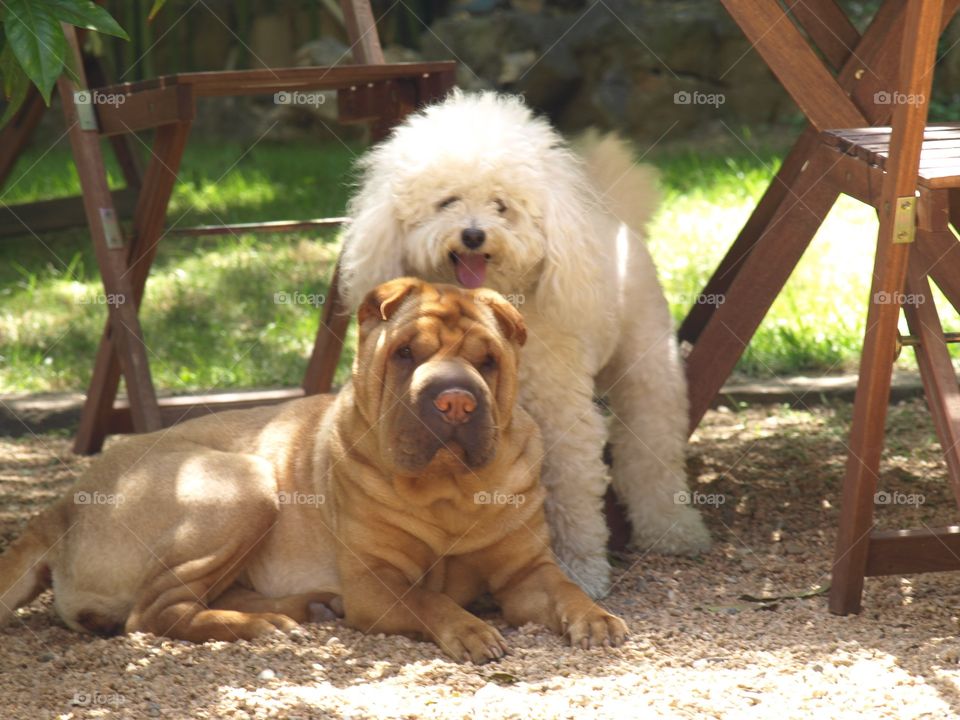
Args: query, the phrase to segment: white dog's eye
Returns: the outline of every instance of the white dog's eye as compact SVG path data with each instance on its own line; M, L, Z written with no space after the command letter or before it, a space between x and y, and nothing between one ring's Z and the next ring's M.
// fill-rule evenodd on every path
M459 196L450 196L437 203L437 209L442 210L448 207L454 203L460 200Z
M507 211L507 206L501 199L497 198L494 201L497 208L498 213L502 214Z

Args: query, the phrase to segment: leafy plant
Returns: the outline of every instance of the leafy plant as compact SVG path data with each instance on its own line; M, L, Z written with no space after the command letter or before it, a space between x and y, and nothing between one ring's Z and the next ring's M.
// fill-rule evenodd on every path
M0 121L0 127L6 124L24 102L31 82L35 85L48 106L54 85L66 66L69 73L67 43L61 24L67 24L129 40L127 34L107 11L90 0L4 0L0 7L0 77L7 106L4 114ZM166 1L155 0L150 15L151 19Z

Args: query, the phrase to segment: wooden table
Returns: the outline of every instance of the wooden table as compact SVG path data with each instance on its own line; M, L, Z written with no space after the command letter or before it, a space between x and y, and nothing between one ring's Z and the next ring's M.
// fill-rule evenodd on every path
M928 293L927 274L960 306L960 255L945 223L960 221L957 172L949 168L938 189L922 182L917 202L918 169L927 108L878 102L879 93L901 92L929 98L937 38L960 5L960 0L886 0L862 36L833 0L789 1L790 16L776 0L722 0L726 8L809 121L741 232L702 291L704 297L724 296L723 305L694 305L678 331L685 354L690 391L690 431L695 430L841 191L878 207L880 229L871 298L887 292L893 298L910 285ZM859 611L864 575L960 568L960 528L882 531L874 529L872 502L877 483L894 354L897 349L900 304L870 302L849 449L830 602L831 611L842 614ZM960 503L960 456L957 452L960 418L957 385L936 313L921 320L912 308L906 308L911 331L925 336L920 365L933 415ZM890 124L894 127L876 147L884 159L862 153L869 140L862 129ZM947 127L948 146L960 137L960 129ZM940 261L918 265L923 252ZM860 134L844 135L843 129L861 128ZM924 143L925 168L931 151ZM854 144L852 155L840 146Z

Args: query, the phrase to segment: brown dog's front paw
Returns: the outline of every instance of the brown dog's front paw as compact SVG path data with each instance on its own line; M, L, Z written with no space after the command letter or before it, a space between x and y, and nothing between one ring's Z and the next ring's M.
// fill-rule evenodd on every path
M452 658L461 662L472 662L476 664L481 664L502 658L507 653L507 645L500 633L492 626L476 618L454 624L441 630L437 635L437 642L444 651Z
M623 620L605 611L597 606L593 607L585 612L563 620L564 633L568 638L572 646L587 649L594 647L613 647L622 645L629 633L627 626Z

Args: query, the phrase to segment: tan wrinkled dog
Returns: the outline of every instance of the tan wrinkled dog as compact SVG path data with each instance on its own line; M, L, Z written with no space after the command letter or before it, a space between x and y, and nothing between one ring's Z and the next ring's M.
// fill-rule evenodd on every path
M601 609L561 572L551 554L539 480L542 445L534 421L515 405L518 354L526 336L521 315L493 290L469 291L402 278L377 287L359 309L360 337L352 384L335 396L313 396L276 406L228 412L192 420L168 430L127 438L107 450L76 485L73 493L33 520L0 561L0 623L52 584L57 611L70 627L101 633L142 631L190 641L247 639L313 619L328 603L344 613L348 624L363 631L406 634L431 639L453 658L481 662L501 657L507 648L499 632L462 607L489 590L510 624L544 623L579 646L621 644L627 632L624 622Z

